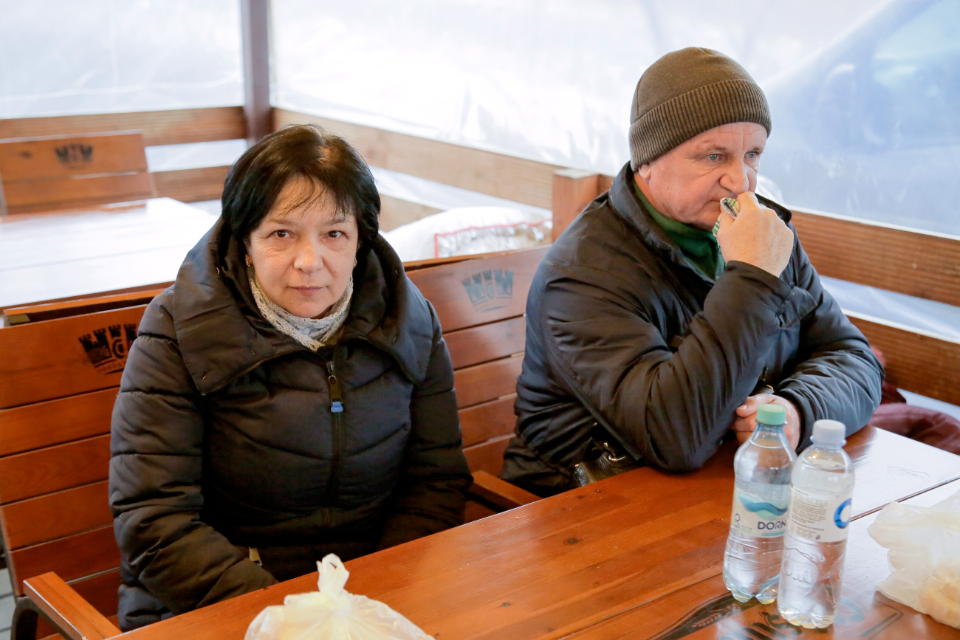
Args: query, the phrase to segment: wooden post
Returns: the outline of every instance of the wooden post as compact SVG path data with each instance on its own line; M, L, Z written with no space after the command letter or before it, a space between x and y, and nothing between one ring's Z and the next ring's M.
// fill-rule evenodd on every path
M246 122L246 137L249 144L254 144L271 131L269 47L269 0L241 0L241 18L243 49L244 77L244 114Z
M552 193L553 227L553 238L555 242L562 233L579 214L599 193L599 174L574 169L555 171L553 178Z

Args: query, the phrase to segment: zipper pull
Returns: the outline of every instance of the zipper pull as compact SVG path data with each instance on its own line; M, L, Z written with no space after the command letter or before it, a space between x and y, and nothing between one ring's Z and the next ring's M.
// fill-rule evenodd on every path
M331 361L327 363L328 379L331 401L331 413L339 413L343 412L342 395L338 379L335 373L334 363Z

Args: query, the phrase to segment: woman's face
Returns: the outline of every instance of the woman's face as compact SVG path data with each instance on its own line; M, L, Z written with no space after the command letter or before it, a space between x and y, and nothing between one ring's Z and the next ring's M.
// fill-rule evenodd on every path
M271 210L251 233L247 243L247 250L258 280L266 296L274 303L295 316L310 318L323 317L342 296L349 282L355 263L358 245L358 226L355 216L342 214L337 210L334 198L326 189L317 195L318 186L304 177L295 177L285 185Z

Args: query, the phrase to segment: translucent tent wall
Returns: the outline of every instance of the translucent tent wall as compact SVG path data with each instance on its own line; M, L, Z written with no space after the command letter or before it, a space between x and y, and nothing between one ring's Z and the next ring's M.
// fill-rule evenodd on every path
M201 3L184 0L40 0L34 1L0 0L0 118L11 118L236 105L243 104L243 88L239 5L236 0L205 0Z
M789 205L959 235L960 217L953 204L960 192L960 37L960 3L955 0L813 0L800 4L769 0L511 0L462 0L358 1L272 0L272 102L276 106L568 166L615 173L627 158L626 135L631 94L642 71L662 53L692 44L717 49L738 59L766 89L773 108L774 130L761 168L768 190ZM64 0L0 1L0 118L231 105L242 104L239 6L236 0L90 0L80 3Z
M856 0L785 3L768 0L631 0L457 0L419 0L400 4L383 0L343 3L304 0L274 0L274 105L567 166L616 173L628 157L626 139L631 95L643 69L665 52L687 46L705 46L727 53L742 63L765 88L772 104L774 129L761 170L771 191L790 205L960 235L960 215L954 206L960 187L960 63L960 3L955 0Z

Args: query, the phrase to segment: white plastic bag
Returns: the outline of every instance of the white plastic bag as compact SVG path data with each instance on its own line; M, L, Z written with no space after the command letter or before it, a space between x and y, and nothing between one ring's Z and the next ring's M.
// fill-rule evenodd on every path
M942 623L960 628L960 491L949 498L931 507L912 506L894 503L885 506L867 532L882 546L890 550L888 556L892 574L878 585L877 589L886 596L931 616Z
M409 620L381 602L346 592L344 588L349 573L335 554L328 554L319 564L319 592L288 595L281 606L269 606L259 613L247 629L245 640L433 640Z

